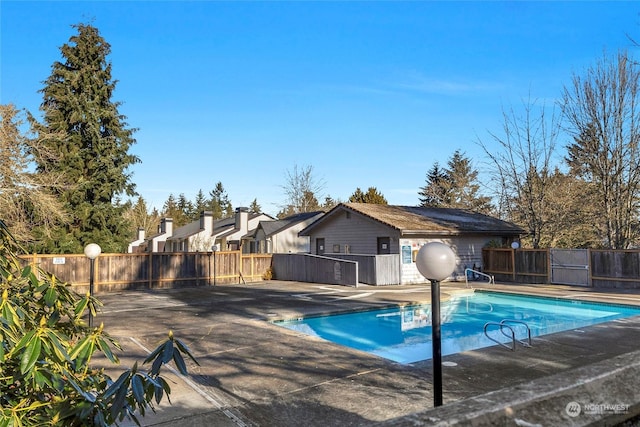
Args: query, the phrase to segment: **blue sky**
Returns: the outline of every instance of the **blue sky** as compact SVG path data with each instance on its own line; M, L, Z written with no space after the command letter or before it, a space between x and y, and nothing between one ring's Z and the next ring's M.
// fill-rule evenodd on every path
M518 106L530 95L552 105L575 73L579 73L607 52L625 49L637 51L626 35L640 37L640 2L337 2L103 1L97 2L1 1L0 103L11 103L37 114L41 96L38 92L60 54L59 49L74 33L71 25L82 22L95 24L112 48L113 77L119 81L113 100L123 102L120 111L137 130L133 150L143 161L131 169L139 194L158 209L171 193L192 199L200 188L206 193L220 180L235 206L248 206L255 197L266 213L275 214L285 201L286 172L312 164L315 178L325 183L323 194L345 201L358 188L376 187L391 204L418 205L418 192L435 161L443 165L457 148L462 150L484 172L487 159L477 141L490 142L487 131L500 132L503 107Z

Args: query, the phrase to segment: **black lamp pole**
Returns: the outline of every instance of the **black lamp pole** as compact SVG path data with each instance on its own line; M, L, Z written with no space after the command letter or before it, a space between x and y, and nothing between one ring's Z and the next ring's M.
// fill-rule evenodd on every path
M439 242L430 242L423 245L419 250L416 256L416 266L418 270L431 284L431 307L432 317L431 321L432 331L432 350L434 407L442 406L443 402L442 377L441 325L440 302L440 281L445 279L451 275L454 271L457 263L456 256L450 247L443 243Z
M95 258L90 258L90 278L89 293L90 297L92 297L94 292L94 276L95 262ZM88 320L89 328L93 328L93 317L91 309L89 309L89 316Z
M433 374L434 398L434 406L441 406L443 402L442 391L442 365L441 342L441 327L440 304L440 282L435 280L431 280L431 300L432 322L432 352Z
M94 282L95 260L101 253L101 249L99 245L94 243L89 243L91 244L86 245L84 249L85 256L90 259L90 266L89 289L89 295L91 299L93 297L94 287ZM89 316L88 320L89 326L91 329L93 325L93 317L90 306L89 311Z

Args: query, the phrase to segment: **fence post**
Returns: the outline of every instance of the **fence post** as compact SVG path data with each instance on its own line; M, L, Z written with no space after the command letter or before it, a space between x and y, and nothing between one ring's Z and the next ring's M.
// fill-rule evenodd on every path
M95 274L94 277L96 289L95 292L98 293L100 292L100 270L99 266L100 262L99 263L100 258L98 256L98 258L94 260L95 268L95 272L90 273ZM107 268L109 272L111 269L111 257L108 257L108 266Z
M587 248L587 255L588 275L588 283L589 287L593 287L592 272L591 252L591 248Z
M547 254L547 283L550 284L552 283L552 265L551 252L551 248L546 248Z
M148 252L148 264L149 262L148 269L148 288L152 290L153 276L153 261L152 257L153 255L153 251Z

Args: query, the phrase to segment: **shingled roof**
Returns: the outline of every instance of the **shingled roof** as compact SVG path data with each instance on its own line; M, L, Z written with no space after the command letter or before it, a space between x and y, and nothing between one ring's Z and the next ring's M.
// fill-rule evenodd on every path
M398 230L402 235L431 233L440 234L469 234L486 233L506 235L520 235L526 232L515 224L486 215L462 209L435 208L359 203L341 203L318 220L300 232L300 235L308 235L311 230L329 221L337 212L346 210L360 214Z
M250 233L251 237L255 237L259 227L263 229L264 235L268 237L287 228L319 215L323 213L323 211L314 211L312 212L307 212L294 214L279 220L271 221L261 221L258 227Z

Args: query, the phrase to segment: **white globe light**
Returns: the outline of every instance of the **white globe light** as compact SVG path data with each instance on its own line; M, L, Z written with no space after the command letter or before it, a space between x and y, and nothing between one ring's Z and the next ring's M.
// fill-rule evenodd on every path
M420 273L429 280L440 281L445 279L451 275L455 269L456 263L456 258L454 253L449 246L439 242L432 242L424 245L420 248L416 257L416 265Z
M86 257L93 260L97 258L101 253L101 248L98 244L92 243L89 244L84 247L84 253Z

